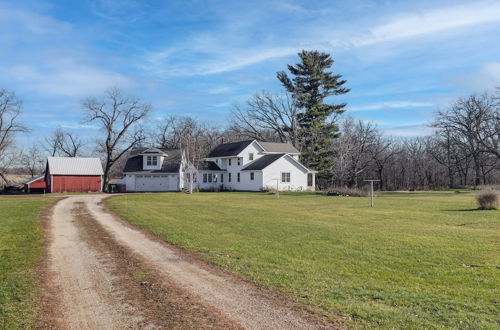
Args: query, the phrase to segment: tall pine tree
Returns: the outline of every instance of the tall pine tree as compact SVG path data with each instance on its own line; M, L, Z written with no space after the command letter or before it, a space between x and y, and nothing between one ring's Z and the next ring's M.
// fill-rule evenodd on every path
M336 116L344 112L346 103L334 104L326 104L325 99L330 96L346 94L350 89L342 87L346 82L341 75L336 75L329 71L334 62L329 54L316 51L310 51L302 50L298 55L302 61L295 65L288 65L288 69L292 75L292 79L283 71L277 73L278 78L286 89L293 95L294 101L302 111L298 116L297 120L300 127L299 138L302 160L305 165L318 171L318 179L323 182L332 178L332 168L334 160L334 155L332 145L332 140L339 136L339 129L334 120Z

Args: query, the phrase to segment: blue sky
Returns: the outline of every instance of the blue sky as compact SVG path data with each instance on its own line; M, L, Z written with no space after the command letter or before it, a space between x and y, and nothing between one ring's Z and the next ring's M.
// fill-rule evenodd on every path
M275 73L298 61L296 53L302 49L316 49L330 53L335 60L334 71L343 75L351 89L350 93L335 100L348 102L347 115L374 122L389 135L406 136L424 135L430 132L426 126L435 111L445 107L458 96L481 91L500 85L500 1L200 1L81 0L75 1L0 1L0 87L15 91L24 101L24 121L33 129L31 134L20 138L24 142L38 140L57 126L74 130L86 138L96 134L94 126L82 122L81 100L88 96L99 95L108 88L115 86L130 91L153 104L154 109L149 124L167 114L190 115L216 124L223 123L231 108L261 90L282 91Z

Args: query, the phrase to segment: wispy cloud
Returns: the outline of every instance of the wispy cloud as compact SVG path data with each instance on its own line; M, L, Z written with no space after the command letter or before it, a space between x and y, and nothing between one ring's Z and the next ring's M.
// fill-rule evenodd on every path
M415 124L403 125L384 128L382 130L386 136L402 137L412 137L425 136L432 135L434 131L429 125L428 123L417 123Z
M118 1L110 0L92 0L90 2L92 10L94 14L105 19L110 20L116 23L132 23L142 18L144 14L142 5L140 1L132 0L122 0Z
M483 90L487 90L495 87L500 85L500 62L491 62L483 64L480 69L472 73L459 75L451 79L453 85L457 86L462 89L479 91Z
M403 15L392 20L387 23L376 26L371 29L369 34L361 38L353 40L353 44L357 46L364 46L382 42L394 41L413 38L471 26L481 24L500 21L500 3L497 1L490 1L486 2L472 2L467 4L427 10L411 15Z
M351 111L369 111L389 109L401 109L414 108L431 107L436 106L432 103L428 102L423 102L401 101L392 101L390 102L384 102L364 105L358 106L349 107L348 110Z
M169 48L159 52L150 54L146 59L142 67L151 73L163 76L182 76L218 74L226 72L233 71L269 60L297 54L298 49L290 47L278 48L280 47L266 48L250 51L243 49L231 49L225 48L221 51L219 46L213 45L203 49L192 50L184 47L176 49ZM196 58L196 60L189 60L190 56ZM172 60L176 61L177 65L172 65ZM184 58L183 54L190 54ZM213 52L218 47L219 51Z
M104 90L114 86L118 87L127 88L133 85L130 79L120 74L104 69L77 64L71 61L55 66L42 69L24 65L15 66L6 70L0 70L6 76L17 85L22 85L24 89L52 95L58 95L82 97L95 93L100 93Z

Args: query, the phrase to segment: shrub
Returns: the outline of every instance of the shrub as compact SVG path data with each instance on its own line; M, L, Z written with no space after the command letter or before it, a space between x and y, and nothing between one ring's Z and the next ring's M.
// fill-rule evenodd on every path
M500 204L500 200L499 196L497 192L493 190L487 190L481 192L476 195L476 199L478 206L479 209L488 210L496 209L498 208Z
M342 196L361 197L368 197L370 194L368 190L364 189L353 188L341 187L332 187L325 191L323 191L320 193L329 196Z
M271 194L277 194L278 190L274 188L268 186L261 189L264 192Z

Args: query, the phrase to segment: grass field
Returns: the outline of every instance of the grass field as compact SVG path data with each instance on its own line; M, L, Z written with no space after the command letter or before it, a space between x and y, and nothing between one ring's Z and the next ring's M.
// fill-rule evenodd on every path
M122 196L108 200L109 206L134 224L158 234L166 240L191 250L200 252L206 259L231 271L241 274L266 287L274 288L295 300L303 303L333 319L345 316L351 325L365 327L375 326L400 328L445 327L470 328L498 328L500 324L499 314L500 292L500 211L476 211L472 193L443 192L439 193L386 193L376 200L376 208L370 210L368 198L328 197L311 194L283 194L280 199L263 193L202 193L191 195L172 193Z
M55 201L38 197L23 198L15 197L0 197L0 329L24 329L32 327L36 316L36 289L37 285L34 272L36 264L42 252L42 233L39 226L38 213L49 203Z

